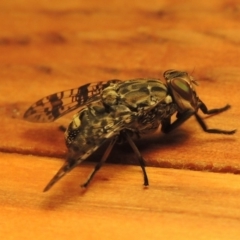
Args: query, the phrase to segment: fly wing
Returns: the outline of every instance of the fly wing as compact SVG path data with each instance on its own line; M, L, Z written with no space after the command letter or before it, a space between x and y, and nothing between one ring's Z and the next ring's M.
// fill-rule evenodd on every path
M35 103L26 111L24 115L24 119L33 122L50 122L54 121L64 115L87 104L101 100L100 99L100 94L104 88L108 87L111 84L122 82L123 81L115 79L113 80L91 83L86 84L77 88L67 90L55 93L45 97L39 100Z
M66 132L66 139L67 145L69 150L67 160L51 180L45 188L44 191L48 190L58 181L65 175L92 154L104 143L109 139L115 137L119 134L121 130L128 127L131 123L135 121L136 117L127 107L123 105L117 106L109 113L103 111L103 108L97 106L97 102L92 106L82 109L79 113L75 115L73 121ZM74 121L80 124L76 127L73 123Z

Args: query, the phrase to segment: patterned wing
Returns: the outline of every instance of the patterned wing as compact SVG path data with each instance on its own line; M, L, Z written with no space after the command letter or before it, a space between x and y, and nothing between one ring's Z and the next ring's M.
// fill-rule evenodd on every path
M100 98L99 94L101 93L103 89L107 87L111 84L122 82L121 80L113 79L115 80L104 81L86 84L77 88L71 89L64 91L55 93L45 97L39 100L35 103L26 111L24 115L24 119L33 122L51 122L72 111L86 104L94 102L99 100Z

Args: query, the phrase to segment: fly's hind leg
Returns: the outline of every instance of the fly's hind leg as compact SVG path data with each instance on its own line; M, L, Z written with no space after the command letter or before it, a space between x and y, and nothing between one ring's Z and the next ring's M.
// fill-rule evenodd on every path
M116 136L112 138L105 152L100 161L101 162L98 162L94 169L89 176L85 182L80 186L86 188L90 182L93 178L96 173L101 167L103 164L107 159L112 150L112 149L116 142L118 138L118 136Z

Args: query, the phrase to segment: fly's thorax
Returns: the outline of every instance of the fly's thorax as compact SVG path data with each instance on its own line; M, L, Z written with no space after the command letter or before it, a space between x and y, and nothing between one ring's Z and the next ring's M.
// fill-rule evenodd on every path
M138 108L145 107L149 107L155 105L166 97L167 93L167 88L160 80L156 79L136 79L127 81L121 83L116 86L116 90L117 95L114 95L113 91L111 93L114 99L115 96L115 102L119 102L118 103L126 106L132 110L137 110Z
M137 115L136 113L132 111L126 106L122 104L120 104L111 107L110 118L114 119L114 122L121 122L127 124L135 120Z
M109 106L116 105L118 103L119 97L119 96L115 89L115 86L110 86L108 87L103 90L101 95L102 101L105 105Z
M141 134L146 134L155 131L158 127L160 123L160 122L157 116L158 112L157 108L155 107L148 111L139 111L137 121L134 122L132 126L132 128L137 129L137 131Z
M197 111L197 110L199 106L199 99L196 93L194 86L194 83L196 86L196 83L192 77L185 72L182 72L173 70L169 70L164 73L165 80L166 79L170 94L172 95L174 101L178 107L178 111L180 112L184 112L187 110Z
M157 130L162 120L170 117L175 113L176 113L178 109L176 104L171 101L171 97L166 97L166 101L167 102L163 101L159 103L151 109L147 111L143 110L138 112L138 114L137 121L133 122L134 123L130 126L135 129L141 134L148 134L153 132Z
M176 103L172 102L170 103L160 103L156 106L157 112L157 120L158 118L161 122L164 118L165 119L170 117L178 111L178 105L177 107Z

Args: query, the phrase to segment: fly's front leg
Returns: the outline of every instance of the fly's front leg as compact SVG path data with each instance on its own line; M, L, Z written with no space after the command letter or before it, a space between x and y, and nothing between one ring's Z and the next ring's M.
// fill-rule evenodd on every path
M178 111L177 118L172 124L171 121L171 117L163 119L161 122L162 128L161 126L161 131L164 133L168 133L172 131L178 127L191 117L194 113L192 110L189 110L185 112L180 114Z
M204 114L209 114L207 115L214 114L215 114L223 112L229 109L231 106L227 104L227 105L221 108L216 108L208 110L207 106L201 101L201 105L199 107Z
M196 113L194 114L196 118L196 119L202 128L203 130L204 131L208 133L220 134L224 134L231 135L235 133L236 132L236 128L235 130L229 130L213 129L208 129L208 128L206 124L202 118ZM223 111L225 111L224 109Z
M183 113L178 113L177 115L177 119L172 123L171 124L170 117L162 120L162 129L161 127L162 132L167 133L168 133L180 126L183 123L193 115L195 115L197 121L203 130L204 131L208 133L222 134L226 134L230 135L235 133L237 131L235 130L229 130L213 129L209 129L203 119L195 112L191 110L189 110ZM230 107L226 106L224 108L208 110L206 111L211 112L206 114L218 113L226 110Z
M196 113L194 114L196 118L196 119L200 125L202 127L203 131L210 133L222 134L226 134L230 135L235 133L236 131L237 130L233 130L227 131L229 130L213 129L208 129L207 125L205 123L201 117ZM201 103L199 107L204 114L209 114L207 115L213 114L217 114L225 111L229 109L230 107L231 106L227 104L227 105L221 108L217 108L211 109L209 110L205 104L201 101Z

